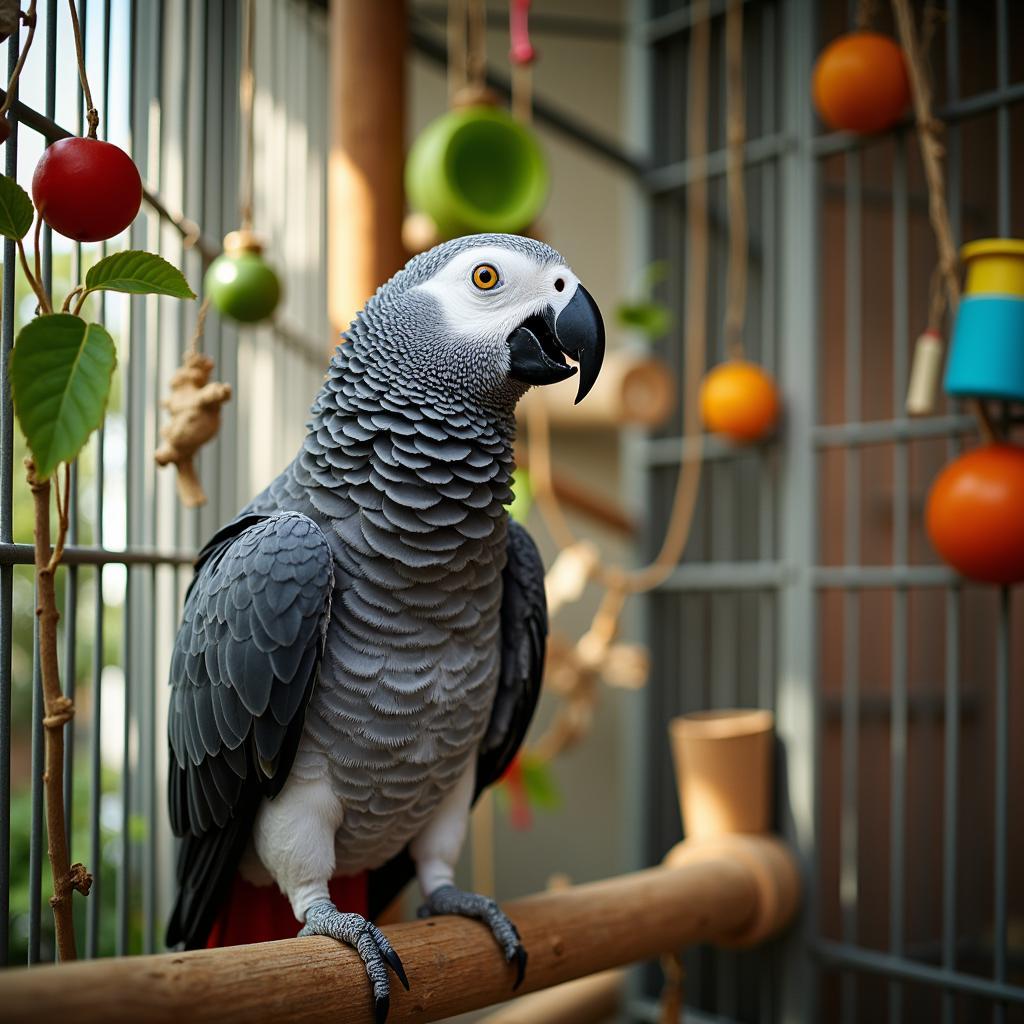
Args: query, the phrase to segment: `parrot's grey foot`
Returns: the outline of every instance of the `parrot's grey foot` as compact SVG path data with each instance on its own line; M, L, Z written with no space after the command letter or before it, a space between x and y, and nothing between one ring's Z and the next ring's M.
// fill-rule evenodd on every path
M494 900L481 895L460 890L452 885L445 885L433 890L425 905L421 906L418 913L421 918L438 915L454 915L470 917L481 921L487 925L501 948L508 963L515 963L517 975L513 990L517 989L523 981L527 962L527 953L522 944L516 927Z
M327 899L314 903L307 911L304 925L298 936L323 936L330 937L354 947L363 961L372 987L375 1004L375 1017L377 1024L382 1024L387 1018L390 1005L390 988L387 966L393 970L405 988L409 991L409 983L400 959L380 929L357 913L342 913Z

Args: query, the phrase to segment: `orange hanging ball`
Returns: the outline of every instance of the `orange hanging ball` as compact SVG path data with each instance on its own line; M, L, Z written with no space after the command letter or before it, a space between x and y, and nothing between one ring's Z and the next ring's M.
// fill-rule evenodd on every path
M942 558L965 576L982 582L1008 584L1024 581L1024 447L1001 443L985 445L962 456L943 469L932 485L926 508L926 528L932 543Z
M777 389L773 378L756 364L741 359L733 359L716 367L705 376L700 389L700 408L702 420L708 429L739 442L755 441L767 435L774 427L778 418L780 403Z
M816 109L824 122L831 128L866 134L881 132L898 122L904 115L910 102L910 87L903 52L899 45L889 37L871 31L856 31L839 37L826 47L817 60L813 73L813 98Z

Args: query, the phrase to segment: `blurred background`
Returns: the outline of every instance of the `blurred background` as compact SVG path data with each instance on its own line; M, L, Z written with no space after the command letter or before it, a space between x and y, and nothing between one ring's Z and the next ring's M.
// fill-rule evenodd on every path
M694 21L703 8L680 0L534 0L528 27L537 55L528 82L509 56L509 4L490 0L478 46L500 107L510 81L533 92L532 127L551 173L548 201L529 230L562 252L604 310L614 364L643 375L630 405L618 376L575 419L557 399L546 401L554 491L572 534L594 545L562 562L576 582L553 620L552 668L525 757L477 814L458 880L506 898L655 865L683 835L667 728L674 715L705 709L758 706L776 712L775 827L799 855L806 883L801 917L784 937L749 953L694 949L684 954L686 1019L697 1021L1024 1021L1024 607L1018 590L968 582L940 560L923 527L927 489L944 464L978 443L976 420L964 404L941 395L931 415L911 419L904 406L916 338L925 325L936 253L926 183L910 114L877 135L834 131L816 117L810 96L813 65L822 47L866 17L878 32L896 35L889 5L806 0L743 2L744 186L748 218L744 355L773 377L782 401L778 426L751 444L708 433L701 446L699 487L685 551L655 589L627 601L600 665L581 665L577 654L606 592L589 567L646 565L663 545L685 445L684 330L695 287L708 299L700 356L709 368L735 355L725 328L730 227L727 181L725 2L712 0L706 161L687 142ZM63 672L79 709L68 734L66 790L72 854L97 876L92 894L75 906L80 950L91 956L159 951L173 888L173 848L164 805L166 668L196 549L292 459L337 336L364 297L432 234L401 197L401 154L452 103L450 10L443 2L254 0L253 223L284 289L272 321L248 327L210 310L201 344L234 392L219 434L197 460L209 502L195 511L179 506L172 472L154 466L167 384L194 332L199 303L109 295L96 310L118 342L119 364L109 416L75 467L69 558L60 572ZM60 294L106 251L146 247L181 267L197 293L225 233L237 227L246 150L238 84L245 53L240 0L78 0L89 76L102 119L100 134L132 153L152 198L125 236L85 247L43 232L43 266ZM32 614L31 501L20 470L24 449L5 396L0 448L0 957L12 966L54 958L42 808L42 716ZM1023 235L1024 8L1008 0L948 0L911 5L923 28L946 154L945 186L955 241ZM45 143L84 126L65 6L43 1L6 148L7 172L26 186ZM528 470L517 479L517 508L551 566L566 555L565 533ZM4 251L3 352L35 309L8 242ZM660 967L633 971L618 1020L659 1021ZM707 181L707 257L696 269L687 201L695 181ZM1021 405L992 406L1007 435L1021 423ZM522 463L546 448L523 423Z

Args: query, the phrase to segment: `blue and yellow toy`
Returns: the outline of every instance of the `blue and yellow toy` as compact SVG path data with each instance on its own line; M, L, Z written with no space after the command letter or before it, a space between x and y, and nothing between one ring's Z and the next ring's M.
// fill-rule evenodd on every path
M1024 401L1024 240L1004 238L978 240L962 246L961 257L966 267L965 289L957 313L945 378L945 392L958 397L996 398L1013 401Z

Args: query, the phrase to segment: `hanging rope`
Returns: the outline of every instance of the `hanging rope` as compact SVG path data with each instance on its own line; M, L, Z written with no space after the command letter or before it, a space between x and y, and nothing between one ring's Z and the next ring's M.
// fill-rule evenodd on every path
M960 298L959 263L946 201L946 186L943 163L945 151L941 138L944 126L933 114L931 82L924 48L918 36L909 0L892 0L897 30L907 61L919 143L929 196L929 214L938 252L938 261L931 281L928 321L928 329L938 336L947 311L954 315ZM972 406L984 438L990 442L995 438L994 430L983 403L974 400Z
M858 0L855 19L855 25L858 31L863 31L869 29L876 12L877 0Z
M725 19L727 152L726 172L729 225L729 254L726 289L725 338L731 358L740 359L744 355L743 334L746 305L748 254L748 225L743 166L745 143L745 111L743 69L743 0L730 0Z
M93 102L86 69L83 44L76 4L76 0L69 0L69 8L75 45L79 75L86 106L86 118L88 126L88 138L95 140L97 135L99 116Z
M240 226L242 231L251 232L253 217L254 174L254 113L253 109L254 93L254 0L245 0L243 5L242 30L242 63L239 81L239 94L240 114L243 130L242 182L240 192Z
M206 294L199 309L195 326L186 354L194 354L201 353L202 349L201 343L204 332L206 318L210 303L210 297Z
M465 0L449 0L447 23L447 47L448 51L447 76L449 106L454 104L457 96L468 85L468 74L466 44L466 7Z

